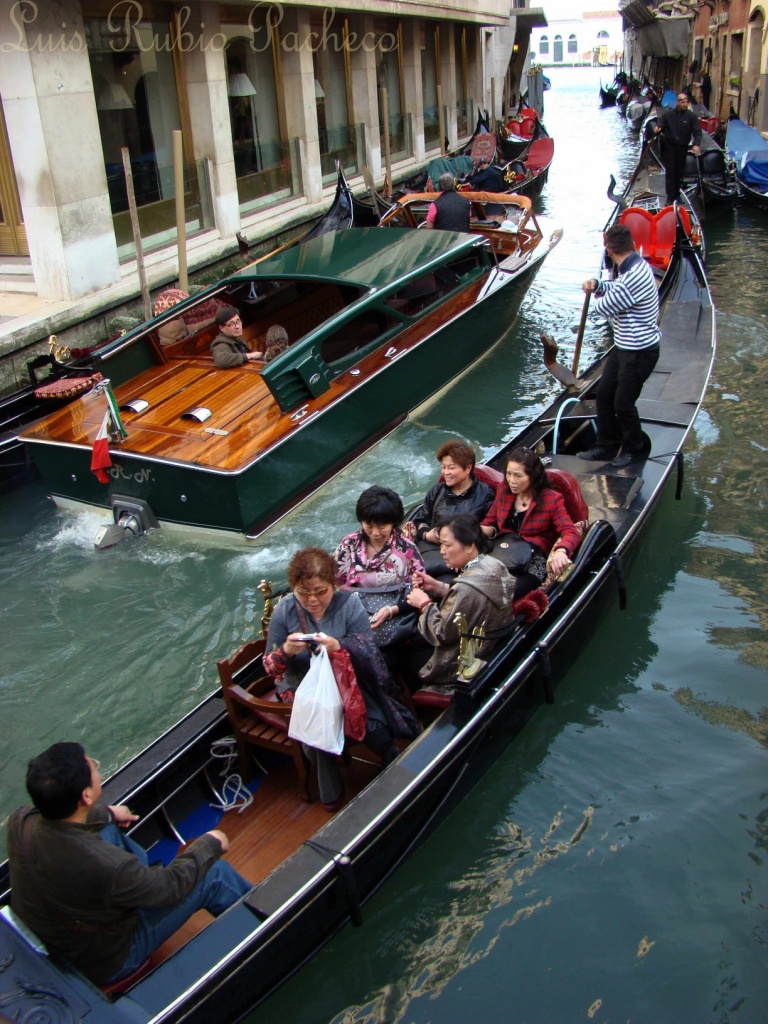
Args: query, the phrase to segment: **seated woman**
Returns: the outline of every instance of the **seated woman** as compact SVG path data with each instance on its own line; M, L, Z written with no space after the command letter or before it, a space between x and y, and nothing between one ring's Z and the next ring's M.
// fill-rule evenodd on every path
M405 534L417 542L421 552L428 556L427 565L428 571L445 574L446 569L439 555L437 548L439 541L436 525L440 520L460 514L470 514L481 521L492 505L495 495L494 488L476 479L474 472L475 464L475 453L470 445L458 439L452 439L443 443L436 452L436 457L441 465L442 480L431 489L426 496L422 507L412 522L404 525Z
M491 630L510 622L513 617L512 605L515 586L514 580L501 562L485 553L488 543L476 518L466 514L460 514L438 524L441 553L447 565L459 574L449 583L441 582L426 574L415 572L417 585L408 596L408 603L419 611L419 629L423 638L432 648L429 659L419 672L420 686L447 687L454 683L458 665L460 638L460 628L454 618L459 614L463 615L470 630L479 625ZM491 649L495 641L490 638L478 650L479 657Z
M529 542L534 552L526 570L514 571L516 582L515 597L519 598L542 585L547 575L547 560L550 555L549 567L554 576L565 569L581 538L579 532L567 512L562 496L549 486L544 465L536 452L526 448L516 448L507 458L504 483L500 485L495 501L482 522L482 532L491 539L504 534L515 534Z
M282 326L277 324L269 327L265 340L265 363L268 363L284 352L288 348L290 344L287 332Z
M178 317L162 324L158 329L158 335L160 343L163 347L170 345L188 336L190 330L182 317ZM155 300L153 309L154 317L158 316L189 297L188 293L180 289L170 288L160 293Z
M397 701L393 693L394 685L373 639L369 619L356 593L336 589L336 562L327 551L311 547L295 552L288 566L288 580L293 592L280 601L271 616L263 665L266 672L275 678L278 692L282 699L290 699L309 669L312 644L297 638L297 634L314 634L314 644L322 644L330 654L343 648L349 653L365 701L368 718L365 742L387 764L398 755L395 738L412 738L419 731L416 721ZM328 811L338 811L342 801L342 779L333 755L304 745L309 761L317 765L320 798Z
M388 488L375 485L362 492L356 504L356 516L362 529L343 537L334 554L338 567L338 580L344 586L358 589L363 604L369 615L376 642L382 647L397 639L402 630L384 626L398 616L407 616L412 612L407 603L407 588L413 581L414 570L425 571L418 549L400 530L399 525L405 515L399 494Z

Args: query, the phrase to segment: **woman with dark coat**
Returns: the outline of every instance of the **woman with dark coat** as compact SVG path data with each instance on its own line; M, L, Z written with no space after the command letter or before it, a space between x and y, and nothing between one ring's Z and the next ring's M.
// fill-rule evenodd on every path
M533 556L527 570L516 574L515 598L519 598L542 585L547 576L547 560L550 556L550 570L554 576L565 569L581 538L580 534L567 512L562 496L549 485L545 468L538 455L528 448L517 448L508 456L505 472L505 482L499 486L496 498L481 525L484 534L491 539L506 533L516 533L533 547Z

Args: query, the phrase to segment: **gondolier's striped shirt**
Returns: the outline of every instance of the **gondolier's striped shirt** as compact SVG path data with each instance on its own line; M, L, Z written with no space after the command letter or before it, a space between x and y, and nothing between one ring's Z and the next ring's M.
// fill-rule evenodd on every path
M594 294L593 307L594 311L609 318L613 326L615 343L619 348L633 350L650 348L660 345L661 333L658 325L659 307L658 289L651 266L636 252L632 252L621 264L618 278L612 281L600 282Z

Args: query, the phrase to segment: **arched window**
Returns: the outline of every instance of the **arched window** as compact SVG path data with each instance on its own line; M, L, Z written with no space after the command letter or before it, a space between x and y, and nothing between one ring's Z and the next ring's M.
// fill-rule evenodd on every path
M573 54L577 53L577 38L575 34L570 34L568 39L567 50L568 54Z
M542 35L540 41L539 46L539 50L540 54L544 55L549 53L549 43L547 35Z
M600 30L597 34L597 38L600 39L608 39L609 35L608 31L604 30Z
M563 43L561 35L557 34L554 38L553 53L553 58L555 62L562 62L563 58Z

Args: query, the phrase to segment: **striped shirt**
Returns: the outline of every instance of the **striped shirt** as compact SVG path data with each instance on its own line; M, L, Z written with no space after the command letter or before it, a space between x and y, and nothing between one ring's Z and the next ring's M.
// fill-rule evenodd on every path
M599 283L593 298L593 310L597 313L608 317L613 327L615 344L618 348L632 350L651 348L660 345L661 333L658 325L659 307L658 290L653 272L649 265L636 251L626 257L620 266L618 279Z

